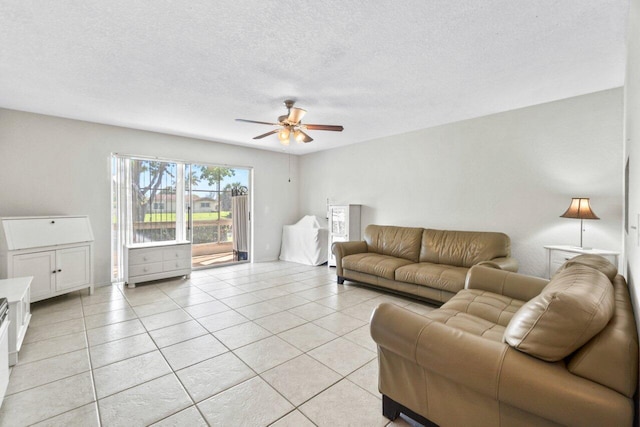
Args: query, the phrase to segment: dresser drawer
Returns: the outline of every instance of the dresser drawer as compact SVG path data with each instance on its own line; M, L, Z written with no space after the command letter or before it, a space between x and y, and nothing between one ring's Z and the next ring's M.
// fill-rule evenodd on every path
M142 249L130 250L128 262L130 266L141 264L145 264L159 262L163 261L163 255L162 251L155 248L148 249Z
M156 262L154 263L131 265L129 267L129 277L133 277L159 273L163 272L163 262Z
M190 268L191 264L191 260L189 259L175 259L177 260L165 261L163 263L163 270L169 272L167 271L180 270Z
M187 259L191 258L191 247L192 246L188 245L175 246L177 247L167 248L163 249L163 260L167 261L181 259L179 260Z

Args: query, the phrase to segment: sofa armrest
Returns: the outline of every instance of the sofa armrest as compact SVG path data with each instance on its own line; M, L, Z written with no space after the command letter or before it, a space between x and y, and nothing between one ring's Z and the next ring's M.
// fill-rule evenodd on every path
M476 265L471 268L467 274L465 285L465 289L474 289L483 290L523 301L527 301L533 298L539 294L549 281L545 279L516 273L480 265Z
M502 257L498 258L495 258L489 261L484 261L476 264L499 269L513 272L517 272L519 266L518 262L515 258L509 257Z
M332 252L335 256L336 260L336 273L338 277L343 277L342 258L348 255L367 252L368 248L366 241L349 241L347 242L336 242L332 244Z
M495 400L563 425L631 425L633 418L633 405L631 400L609 388L572 374L564 367L564 362L548 363L515 350L505 343L493 341L443 324L391 304L383 303L374 310L371 321L371 335L379 347L379 353L390 351L426 370L426 382L433 375L474 391ZM438 393L437 388L429 388L431 394Z

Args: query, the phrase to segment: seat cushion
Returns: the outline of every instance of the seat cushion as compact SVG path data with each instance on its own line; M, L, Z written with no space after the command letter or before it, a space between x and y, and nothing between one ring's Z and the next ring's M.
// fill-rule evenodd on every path
M408 264L412 264L412 262L405 259L373 253L360 253L346 256L342 260L343 269L351 270L386 278L390 280L394 279L396 269Z
M568 267L554 277L538 296L525 303L513 317L505 332L505 341L514 348L546 361L558 361L564 358L582 346L604 328L612 317L614 310L614 292L610 281L603 273L581 264L576 264Z
M453 328L461 330L497 342L502 342L505 329L505 327L473 315L455 310L444 309L442 307L426 314L425 317L444 324Z
M395 279L397 281L413 283L447 291L455 293L464 288L465 280L468 268L454 266L450 265L429 263L424 262L402 266L396 270Z
M442 309L465 313L472 315L505 327L507 326L518 309L524 305L524 301L519 300L490 292L476 289L463 289L441 307Z

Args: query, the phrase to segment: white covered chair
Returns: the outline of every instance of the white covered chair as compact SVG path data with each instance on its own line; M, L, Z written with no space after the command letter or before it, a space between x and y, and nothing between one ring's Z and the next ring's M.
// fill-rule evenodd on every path
M294 262L309 265L320 265L328 262L328 227L326 219L311 215L307 215L297 222L296 224L283 226L283 230L281 250L279 260Z

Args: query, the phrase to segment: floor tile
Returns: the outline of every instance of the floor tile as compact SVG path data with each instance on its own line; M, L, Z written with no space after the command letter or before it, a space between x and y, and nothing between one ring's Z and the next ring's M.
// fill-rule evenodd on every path
M343 338L339 338L310 351L308 354L309 355L335 371L343 375L347 375L375 358L377 354L366 349Z
M81 319L83 315L82 305L61 311L42 313L35 311L32 312L32 318L28 327L36 327L45 326L74 319Z
M269 369L295 357L301 354L300 350L276 336L271 337L258 341L238 349L233 352L253 369L259 373L263 372Z
M381 399L381 395L378 390L378 361L377 358L371 361L352 373L347 378L376 397Z
M177 427L181 426L196 427L208 427L208 425L195 406L192 406L156 423L152 424L153 427Z
M82 373L90 370L89 358L87 348L29 363L22 363L14 366L11 372L9 385L6 391L7 395L12 394Z
M291 313L285 311L271 315L255 320L255 323L275 334L276 334L303 324L308 322L306 320Z
M178 309L139 318L146 329L149 331L162 328L191 320L193 319L183 309Z
M110 311L105 313L101 313L85 317L85 323L87 329L91 329L107 325L125 321L137 318L136 314L132 308L125 308L125 309Z
M127 301L123 299L115 299L117 300L112 300L102 303L90 305L83 308L84 314L86 316L102 313L110 311L119 310L124 309L130 307Z
M170 346L162 348L161 351L171 366L173 370L178 370L216 356L227 351L227 348L212 336L208 334L203 336L186 341Z
M373 352L377 352L377 345L371 337L369 324L367 324L351 332L344 335L343 338L353 342Z
M313 323L330 331L338 335L343 335L352 331L366 324L367 322L346 315L338 312L316 320Z
M133 309L139 317L144 317L152 315L169 311L175 310L181 308L176 303L169 299L169 300L152 303L133 307Z
M220 301L226 305L232 308L237 308L257 303L261 302L264 300L251 293L242 294L221 299Z
M229 307L218 301L212 301L204 303L195 305L183 308L190 315L195 318L199 318L223 312L229 309Z
M259 377L255 377L198 404L199 408L210 425L223 426L266 426L280 418L295 408Z
M269 331L252 322L249 322L214 332L213 335L230 349L235 349L240 347L270 336L272 335Z
M306 304L289 309L288 311L306 320L311 321L327 316L327 315L335 313L335 310L330 308L314 302L311 302Z
M164 375L171 373L171 369L159 351L155 351L147 353L111 364L94 370L94 377L96 392L98 399L111 395Z
M308 323L278 334L278 336L303 351L306 352L337 338L338 336L327 330L311 323Z
M71 334L84 331L85 325L82 318L78 318L65 321L37 326L29 325L23 343L24 344Z
M210 332L214 332L219 330L224 329L244 323L248 322L250 320L233 310L229 310L224 312L204 317L198 318L197 321Z
M79 332L54 338L34 342L22 345L21 349L18 356L18 364L31 362L44 359L66 353L78 350L87 347L85 332Z
M106 426L130 426L147 425L161 420L191 405L192 401L173 373L169 374L105 398L98 401L102 424Z
M299 407L300 411L319 427L342 425L365 426L373 427L378 426L384 426L390 421L382 415L380 401L370 394L354 384L346 380L342 380L333 386Z
M291 294L271 299L268 302L271 304L284 310L290 309L299 306L309 303L310 301L298 295Z
M100 427L97 404L94 402L89 404L43 421L32 426L36 427Z
M270 426L274 427L314 427L315 425L299 411L295 410L286 415Z
M255 304L246 306L236 309L239 313L252 320L270 315L285 310L268 302L262 302Z
M286 398L296 406L301 404L327 388L342 379L341 375L333 371L314 359L306 355L302 355L278 366L263 373L261 377L282 394Z
M192 293L187 295L181 296L173 296L171 297L176 303L182 307L185 307L200 304L207 302L213 301L215 298L203 292L199 293Z
M178 377L194 401L199 402L244 381L249 379L256 375L244 362L231 352L228 352L223 354L196 364L176 372Z
M153 341L147 333L142 334L107 343L90 348L90 353L92 364L94 369L132 357L156 350L157 348Z
M209 332L197 322L192 320L148 332L158 347L161 348L207 334Z
M91 329L87 331L87 336L90 346L100 345L106 342L113 341L135 335L145 332L145 329L141 322L137 319L127 321L113 324Z
M5 397L0 410L0 426L19 426L32 424L63 413L90 403L95 400L90 372L86 372Z

